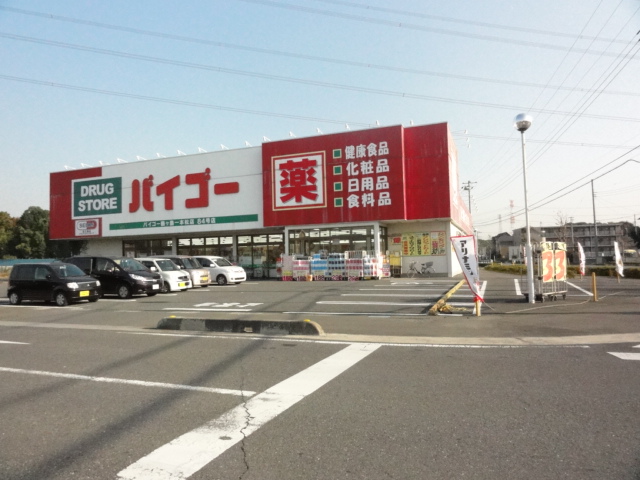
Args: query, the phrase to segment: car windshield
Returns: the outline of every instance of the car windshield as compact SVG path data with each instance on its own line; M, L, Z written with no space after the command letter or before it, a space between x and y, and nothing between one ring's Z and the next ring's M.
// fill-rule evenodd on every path
M179 270L179 267L170 260L157 260L156 262L159 268L163 271L170 271Z
M191 258L186 258L182 259L185 265L185 268L202 268L200 264L195 259Z
M218 266L223 267L233 266L229 261L224 258L219 258L215 259L215 261Z
M69 277L84 276L86 275L81 269L76 266L72 264L53 264L49 266L59 278Z
M124 270L128 272L139 271L148 271L148 268L143 265L139 262L134 259L128 258L123 258L113 260Z

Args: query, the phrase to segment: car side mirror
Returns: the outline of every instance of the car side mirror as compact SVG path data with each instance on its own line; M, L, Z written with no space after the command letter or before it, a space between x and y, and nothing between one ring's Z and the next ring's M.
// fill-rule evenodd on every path
M157 271L157 268L155 266L151 266L150 268L149 266L150 271L155 272Z

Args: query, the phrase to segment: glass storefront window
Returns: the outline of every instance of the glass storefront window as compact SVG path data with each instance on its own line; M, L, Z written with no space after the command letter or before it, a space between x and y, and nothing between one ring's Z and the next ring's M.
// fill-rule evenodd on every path
M342 227L338 228L316 229L309 230L289 231L289 237L290 241L289 248L291 254L300 254L308 256L318 253L324 252L329 253L342 253L346 251L357 251L362 250L370 253L374 253L374 227L366 227L346 228ZM386 228L380 227L380 250L382 253L386 252L387 246L387 237Z

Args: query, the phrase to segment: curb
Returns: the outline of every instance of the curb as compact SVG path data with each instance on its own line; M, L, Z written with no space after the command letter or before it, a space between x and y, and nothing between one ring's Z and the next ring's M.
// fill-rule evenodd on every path
M286 320L276 321L233 319L215 319L185 318L172 316L161 319L157 325L156 329L167 330L206 331L214 332L233 333L245 333L269 335L299 335L322 336L326 335L323 329L317 322L306 319L302 321L288 321Z
M427 314L433 316L439 315L438 311L440 307L444 305L449 298L467 281L461 279L458 284L453 287L438 300L429 310Z

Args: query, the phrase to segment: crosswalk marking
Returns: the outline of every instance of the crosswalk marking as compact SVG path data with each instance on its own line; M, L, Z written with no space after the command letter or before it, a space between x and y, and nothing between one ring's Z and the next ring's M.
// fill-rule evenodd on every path
M381 346L373 344L353 344L279 383L222 415L158 448L118 473L118 479L135 480L182 480L188 478L234 445L243 441L255 431L365 358Z

